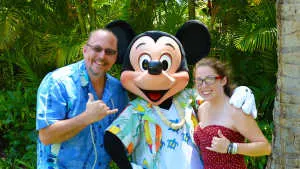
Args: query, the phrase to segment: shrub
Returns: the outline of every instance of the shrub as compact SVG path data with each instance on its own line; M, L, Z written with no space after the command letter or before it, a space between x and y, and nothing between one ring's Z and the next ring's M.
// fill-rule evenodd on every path
M36 160L36 137L37 137L35 129L35 114L36 92L36 88L23 88L20 83L14 91L0 91L0 150L1 154L0 164L0 168L35 168Z

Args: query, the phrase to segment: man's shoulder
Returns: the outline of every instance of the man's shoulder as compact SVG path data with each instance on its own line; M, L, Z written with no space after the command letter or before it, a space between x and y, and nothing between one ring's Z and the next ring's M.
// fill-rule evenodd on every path
M81 61L71 64L65 66L57 69L53 71L52 75L54 79L55 78L60 78L72 76L75 73L79 73L81 65L83 64L82 61Z
M80 65L82 64L79 60L79 62L74 63L57 69L51 72L50 72L45 76L40 85L40 87L44 86L48 87L46 86L57 84L72 83L79 80L79 75Z
M78 73L79 75L80 67L81 63L82 65L82 61L80 61L78 62L61 67L49 73L49 74L53 80L59 81L61 80L65 80L70 77L73 78L75 77L73 75Z

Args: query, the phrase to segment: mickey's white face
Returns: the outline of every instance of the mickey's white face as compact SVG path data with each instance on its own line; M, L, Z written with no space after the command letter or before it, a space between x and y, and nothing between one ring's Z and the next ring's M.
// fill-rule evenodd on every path
M187 72L183 71L177 72L181 64L182 56L179 46L175 40L167 36L163 36L159 38L155 41L152 37L148 36L142 36L134 42L131 47L129 59L134 71L128 70L122 72L121 77L121 81L123 85L126 89L143 98L149 102L155 105L159 105L164 101L178 92L184 89L188 82L189 76Z
M163 71L166 71L170 73L175 73L179 66L180 66L181 58L181 53L178 45L172 38L164 36L160 38L155 42L151 37L147 36L142 36L144 37L139 38L132 46L130 53L130 60L134 69L137 71L147 71L146 65L142 63L144 63L152 61L160 61L163 65Z

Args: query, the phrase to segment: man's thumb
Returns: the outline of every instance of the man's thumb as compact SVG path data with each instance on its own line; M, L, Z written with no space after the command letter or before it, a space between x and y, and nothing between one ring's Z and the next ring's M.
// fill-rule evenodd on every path
M94 96L90 93L88 93L89 99L88 97L88 102L90 102L94 101Z

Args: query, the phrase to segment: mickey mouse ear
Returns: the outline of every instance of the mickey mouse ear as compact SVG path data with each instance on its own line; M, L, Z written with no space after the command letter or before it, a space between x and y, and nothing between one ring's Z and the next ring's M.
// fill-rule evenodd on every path
M190 20L183 24L179 30L177 31L176 36L182 44L184 48L186 55L186 57L188 64L194 64L202 58L208 55L210 48L211 43L210 39L210 35L208 30L206 26L200 22L196 20Z
M135 36L135 33L131 27L127 22L120 20L115 20L106 25L106 27L105 28L112 31L118 39L118 57L116 63L121 64L122 64L124 56L129 45L131 41Z

